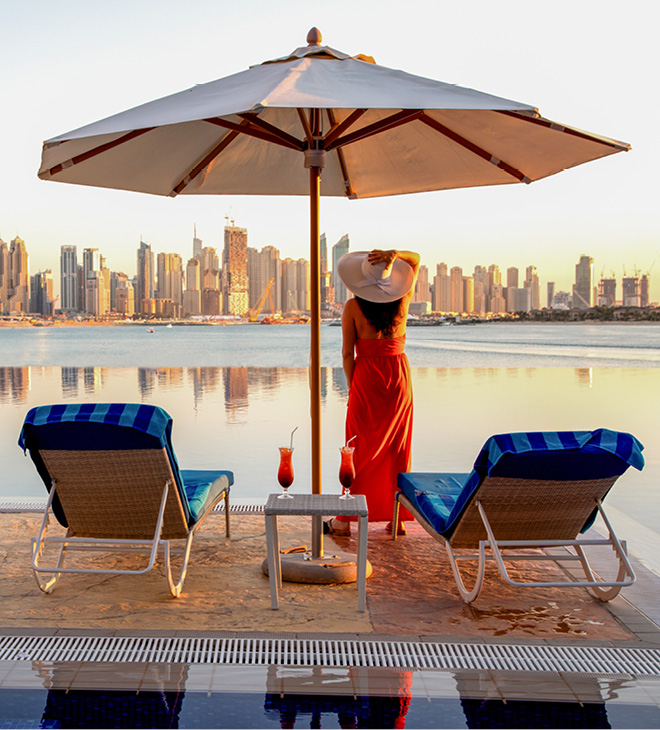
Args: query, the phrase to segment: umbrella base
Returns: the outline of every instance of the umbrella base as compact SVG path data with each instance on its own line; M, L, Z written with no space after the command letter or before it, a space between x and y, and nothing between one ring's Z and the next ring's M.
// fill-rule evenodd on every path
M357 578L357 558L355 554L333 551L324 557L313 558L310 552L301 552L281 555L281 562L282 580L288 582L318 584L332 584L356 582ZM265 575L269 575L267 558L262 562L262 570ZM366 573L368 578L372 572L372 565L367 561Z

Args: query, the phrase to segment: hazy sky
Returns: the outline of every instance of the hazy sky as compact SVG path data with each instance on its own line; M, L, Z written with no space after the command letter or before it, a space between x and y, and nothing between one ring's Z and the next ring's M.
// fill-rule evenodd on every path
M300 1L152 0L35 0L4 4L2 15L0 175L0 237L7 242L19 234L27 243L31 273L50 267L59 280L59 246L99 247L110 269L134 274L140 236L155 250L190 255L194 223L205 245L220 247L226 214L248 230L249 246L276 245L284 257L309 257L308 201L304 198L241 196L168 198L40 181L36 177L43 140L131 107L239 71L302 46L310 27L319 26L325 44L351 54L367 53L383 65L535 105L546 118L630 143L633 149L535 183L364 200L322 199L321 226L331 244L348 232L352 249L404 247L419 250L432 275L438 262L461 266L470 274L475 264L538 268L545 302L545 281L554 280L560 290L570 290L578 257L583 253L593 256L596 276L649 271L660 254L656 170L659 160L656 31L652 0L558 0L552 4L521 0L465 0L461 4L439 0L337 0L324 4ZM660 262L652 272L651 299L660 301Z

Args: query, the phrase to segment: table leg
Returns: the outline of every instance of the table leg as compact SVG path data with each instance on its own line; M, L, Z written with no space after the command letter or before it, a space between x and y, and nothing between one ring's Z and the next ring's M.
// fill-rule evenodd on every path
M368 517L359 517L358 522L358 540L357 563L358 602L358 611L363 613L366 609L366 582L368 521Z
M271 594L271 609L278 609L278 588L282 585L281 576L281 564L279 548L279 541L277 519L277 515L266 515L265 520L267 540L267 550L270 588Z

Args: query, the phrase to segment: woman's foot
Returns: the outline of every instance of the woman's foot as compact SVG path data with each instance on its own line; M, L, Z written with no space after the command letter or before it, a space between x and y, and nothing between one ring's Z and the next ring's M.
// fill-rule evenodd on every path
M341 521L336 518L331 519L323 522L323 533L328 534L335 535L339 537L350 536L351 532L350 526L350 522Z
M400 522L397 528L397 535L406 535L407 531L404 523ZM392 533L392 521L386 524L385 528L387 532Z

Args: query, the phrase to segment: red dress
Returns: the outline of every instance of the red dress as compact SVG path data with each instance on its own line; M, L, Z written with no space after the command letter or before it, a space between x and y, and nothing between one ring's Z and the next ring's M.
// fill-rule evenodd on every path
M346 440L358 435L352 444L355 448L354 457L356 476L350 493L366 495L370 521L391 521L398 473L410 471L413 409L411 376L408 360L404 352L405 336L395 338L373 339L357 339L355 360L346 421ZM402 507L399 513L399 520L412 520L412 515Z

